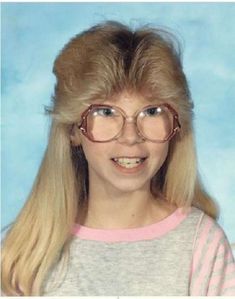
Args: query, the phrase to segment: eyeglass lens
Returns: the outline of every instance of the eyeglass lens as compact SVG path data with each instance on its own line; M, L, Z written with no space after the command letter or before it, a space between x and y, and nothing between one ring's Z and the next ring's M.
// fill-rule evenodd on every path
M120 133L122 129L124 124L125 118L122 114L117 108L113 107L103 106L98 107L94 107L89 113L87 117L87 130L92 139L96 141L106 141L110 140L114 138ZM171 134L173 126L173 117L169 110L164 106L151 106L141 111L137 116L137 123L138 131L146 138L155 141L163 141Z

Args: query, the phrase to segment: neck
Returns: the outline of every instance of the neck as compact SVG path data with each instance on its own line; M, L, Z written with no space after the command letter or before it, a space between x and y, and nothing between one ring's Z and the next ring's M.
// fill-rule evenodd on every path
M174 211L175 207L171 205L167 204L167 202L153 197L148 188L144 188L134 192L114 192L114 190L97 190L97 185L96 188L91 188L89 194L88 206L87 210L80 219L80 223L85 226L93 228L108 229L119 229L140 227L154 223L163 219ZM91 191L95 189L95 192Z

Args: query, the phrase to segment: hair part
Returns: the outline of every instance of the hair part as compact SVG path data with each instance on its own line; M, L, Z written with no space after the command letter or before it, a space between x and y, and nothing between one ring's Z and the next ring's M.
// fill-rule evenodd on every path
M47 109L53 120L47 149L30 195L24 207L4 240L2 254L2 284L3 292L7 295L40 295L43 291L43 282L52 265L71 240L71 231L78 218L78 209L86 206L88 189L88 171L82 148L71 146L70 139L71 127L80 120L81 113L86 105L96 100L104 100L124 91L139 93L145 96L149 101L156 100L170 103L178 112L181 125L181 132L171 141L168 157L160 170L152 180L151 188L152 194L160 194L169 201L178 206L187 207L193 205L198 207L214 218L217 216L217 206L203 188L198 175L196 154L194 142L192 121L193 115L193 106L186 78L184 74L180 58L181 54L179 45L173 35L163 30L145 27L133 31L128 27L116 22L106 22L81 33L72 39L62 50L55 61L53 71L57 79L52 107Z

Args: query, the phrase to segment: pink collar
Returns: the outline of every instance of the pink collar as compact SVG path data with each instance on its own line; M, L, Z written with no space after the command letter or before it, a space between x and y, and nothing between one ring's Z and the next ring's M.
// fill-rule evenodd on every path
M100 241L107 242L130 242L144 240L149 240L154 238L158 238L177 227L187 216L191 209L185 213L181 208L177 208L172 214L160 221L156 223L142 227L125 229L96 229L87 227L77 224L74 226L73 234L81 239Z

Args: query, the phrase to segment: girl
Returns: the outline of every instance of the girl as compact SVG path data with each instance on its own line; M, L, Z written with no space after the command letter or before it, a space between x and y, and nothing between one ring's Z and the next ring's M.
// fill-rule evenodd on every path
M167 295L235 295L235 265L226 236L215 220L218 215L216 205L203 188L198 176L192 124L193 105L181 64L179 47L171 35L161 30L142 28L135 31L117 22L108 22L94 27L73 38L64 48L55 61L54 70L57 80L53 105L49 112L53 118L48 146L37 177L28 200L5 238L2 253L2 287L5 295L81 296L92 295L146 296Z

